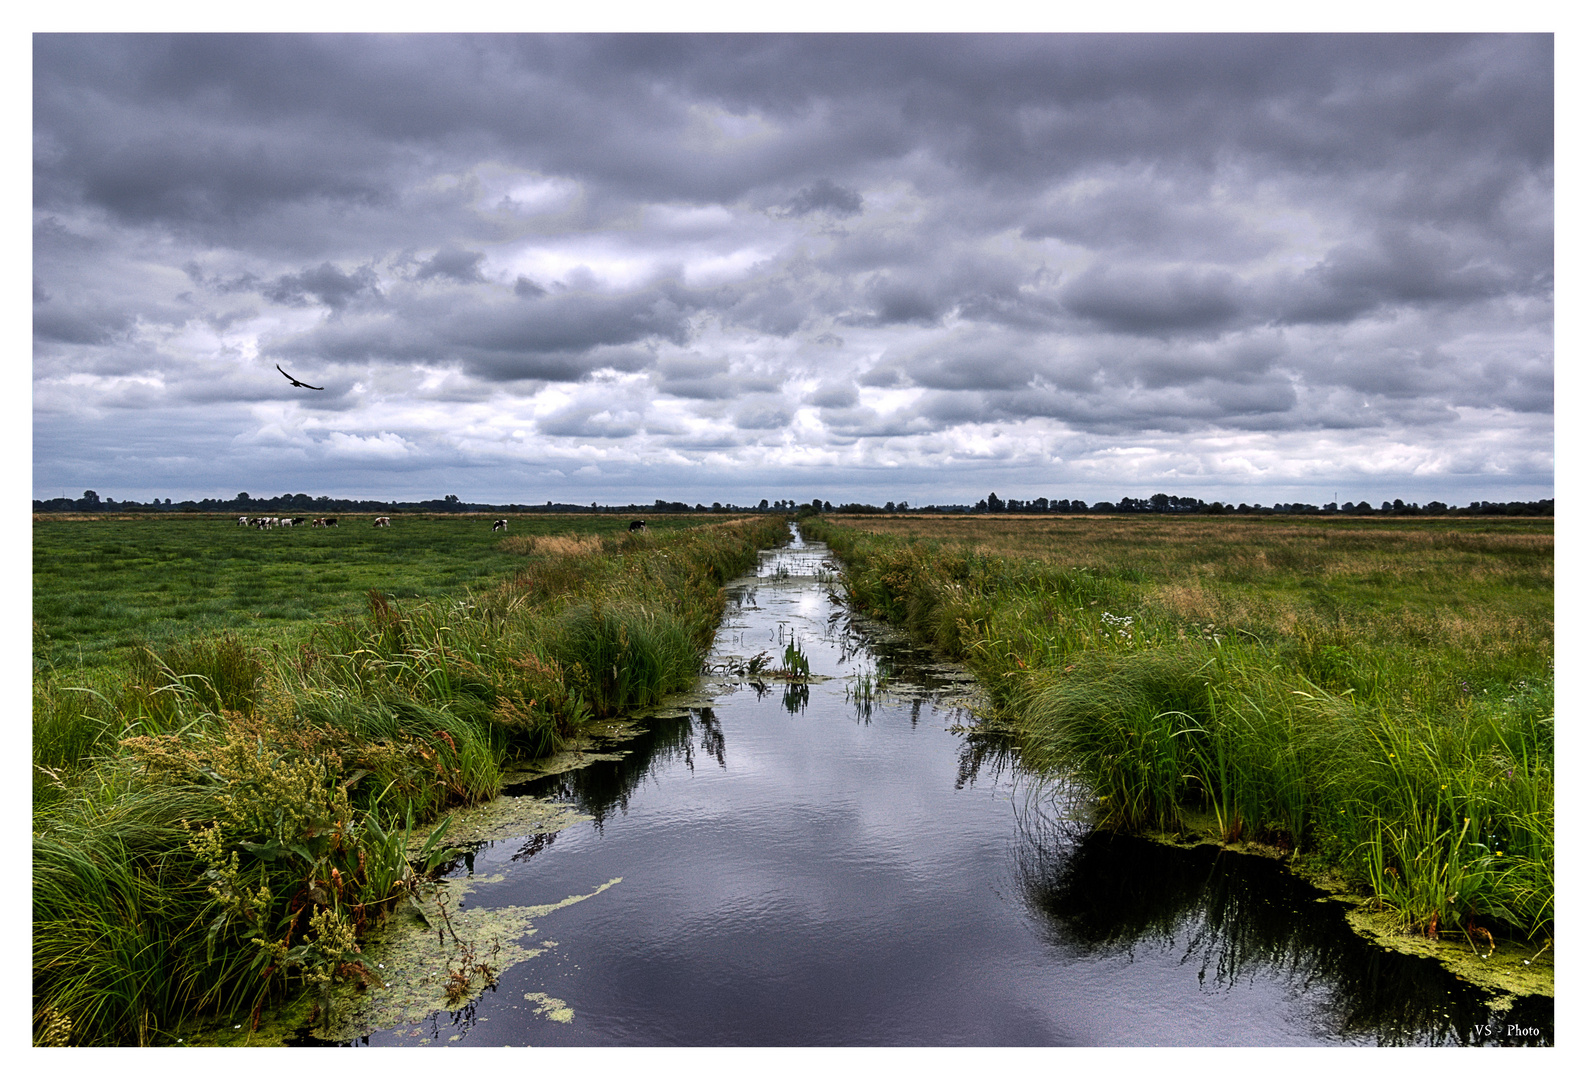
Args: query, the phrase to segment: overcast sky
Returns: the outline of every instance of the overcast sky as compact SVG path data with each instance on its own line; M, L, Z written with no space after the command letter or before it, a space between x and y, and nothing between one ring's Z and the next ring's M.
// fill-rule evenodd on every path
M984 496L1113 499L1159 492L1245 502L1548 498L1554 491L1554 48L1548 36L209 37L42 35L34 39L33 494L144 499L293 493L505 502L973 501ZM325 390L293 388L275 365Z

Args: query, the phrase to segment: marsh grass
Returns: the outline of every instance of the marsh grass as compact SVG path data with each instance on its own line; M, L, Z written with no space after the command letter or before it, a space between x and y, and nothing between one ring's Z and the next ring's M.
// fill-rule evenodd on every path
M781 520L754 518L654 533L541 538L512 552L504 573L478 587L434 598L372 587L357 597L363 610L318 621L297 634L251 639L242 633L201 633L125 651L120 665L63 670L57 656L40 665L34 681L34 1013L36 1041L81 1044L166 1043L195 1021L256 1023L264 1006L303 992L327 999L331 986L371 978L358 959L357 938L414 890L446 854L420 834L448 810L497 795L505 762L555 752L592 719L643 706L693 684L723 606L721 585L787 534ZM106 547L130 559L136 546L123 535Z
M845 589L855 605L966 661L1020 732L1022 757L1035 769L1085 783L1100 826L1131 830L1184 830L1207 818L1223 841L1256 840L1345 871L1411 928L1430 934L1478 935L1492 928L1533 938L1553 932L1553 553L1552 522L1040 518L914 517L812 519L802 527L846 560Z

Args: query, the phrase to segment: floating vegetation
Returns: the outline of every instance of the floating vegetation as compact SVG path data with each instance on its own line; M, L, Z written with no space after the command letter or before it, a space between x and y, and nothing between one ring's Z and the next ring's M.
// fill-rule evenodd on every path
M616 877L585 893L542 905L489 908L462 905L462 901L475 886L503 881L503 875L445 881L414 910L397 917L365 947L367 963L380 973L380 983L358 994L346 993L332 1022L316 1025L316 1036L339 1043L356 1039L369 1031L422 1022L434 1013L457 1009L519 963L543 955L554 943L534 943L539 930L534 923L562 909L594 898L623 880Z
M531 992L524 995L526 1000L536 1003L535 1013L543 1018L564 1024L573 1022L574 1012L565 1001L550 996L542 992Z

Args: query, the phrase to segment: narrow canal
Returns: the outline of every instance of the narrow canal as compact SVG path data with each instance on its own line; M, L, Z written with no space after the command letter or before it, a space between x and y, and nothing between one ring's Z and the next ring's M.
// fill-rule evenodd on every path
M1530 997L1495 1015L1478 994L1431 963L1381 951L1348 932L1340 908L1260 859L1090 835L1064 820L1062 801L1024 776L999 740L967 731L973 683L875 628L857 627L835 593L835 569L824 546L795 539L789 547L763 553L755 576L733 583L705 689L712 703L657 717L585 766L511 787L505 797L548 799L572 809L573 824L491 840L457 866L459 916L517 911L504 932L518 952L494 986L454 1009L435 1009L357 1037L357 1045L1244 1045L1552 1043L1553 1001ZM792 685L763 674L800 654L809 660L811 681Z

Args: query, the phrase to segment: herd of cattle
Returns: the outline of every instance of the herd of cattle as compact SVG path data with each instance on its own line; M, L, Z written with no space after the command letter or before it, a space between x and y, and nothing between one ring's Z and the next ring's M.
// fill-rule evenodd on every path
M271 517L252 517L240 516L237 521L238 527L252 527L262 529L281 527L292 527L302 525L307 519L301 517L293 518ZM320 518L312 520L311 527L338 527L338 518ZM389 518L376 519L376 525L389 524Z
M302 525L307 519L300 517L293 518L240 516L237 520L238 527L252 527L262 529L281 527L292 527ZM331 517L313 519L310 527L338 527L338 518ZM373 527L388 527L392 524L390 516L380 516L373 519ZM630 522L629 532L646 531L646 523L642 519ZM496 519L492 526L492 531L505 531L508 527L508 519Z

